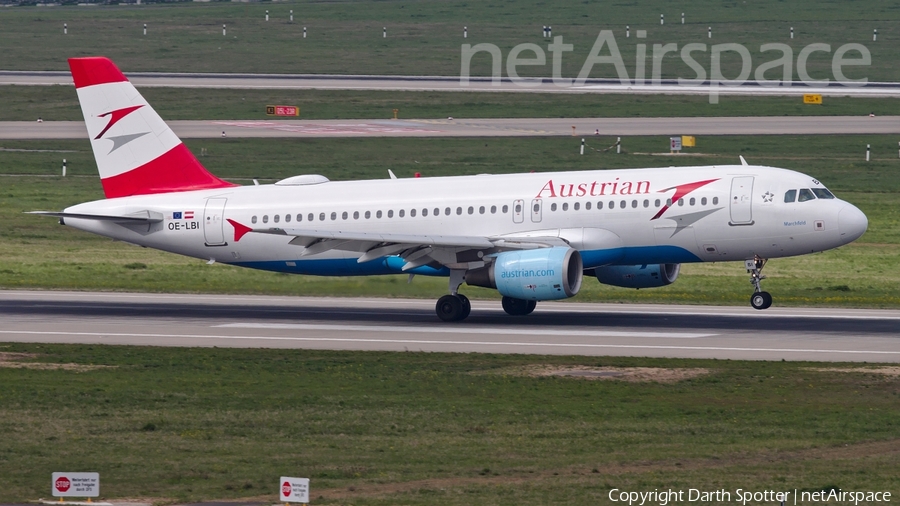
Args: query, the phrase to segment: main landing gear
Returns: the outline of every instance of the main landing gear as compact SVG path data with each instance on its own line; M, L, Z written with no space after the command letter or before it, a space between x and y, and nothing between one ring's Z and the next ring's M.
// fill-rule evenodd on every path
M458 292L459 287L465 279L465 270L451 270L449 284L450 294L440 297L437 302L435 308L437 316L442 320L448 322L465 320L471 312L471 304L468 298ZM532 300L519 299L505 296L502 299L502 307L507 314L514 316L523 316L532 313L536 306L536 302Z
M761 310L767 309L772 305L773 299L770 293L761 290L760 281L767 278L760 273L768 260L757 256L753 258L745 261L745 266L750 276L750 282L754 285L755 291L750 300L751 305L754 309Z
M471 309L471 305L469 299L465 296L458 293L458 289L465 279L465 270L451 269L449 280L449 288L451 293L438 299L435 308L437 316L442 320L448 322L463 320L469 316Z

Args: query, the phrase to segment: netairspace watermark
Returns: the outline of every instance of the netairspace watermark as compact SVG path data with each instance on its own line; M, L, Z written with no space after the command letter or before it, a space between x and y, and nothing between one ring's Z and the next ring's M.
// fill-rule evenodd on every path
M629 491L615 488L610 490L608 497L611 502L625 504L632 506L664 506L681 503L733 503L745 506L749 503L779 503L796 505L801 504L859 504L890 503L892 494L888 491L844 491L840 489L813 491L798 490L788 491L765 490L761 491L752 491L739 488L733 491L722 489L709 491L692 488L674 490L674 489L646 491Z
M661 82L663 60L667 54L679 54L682 60L696 75L690 78L677 77L678 86L708 86L710 104L718 104L719 88L725 86L739 86L747 82L752 74L758 84L765 87L791 86L795 59L793 50L789 45L781 43L767 43L760 46L760 53L780 52L781 56L761 64L753 70L753 58L749 49L742 44L728 43L708 45L704 43L688 43L679 48L677 43L652 44L650 80L646 78L648 47L643 43L636 44L634 80L630 78L612 30L601 30L576 79L561 77L563 54L574 51L574 45L563 43L563 36L556 36L547 48L551 58L553 84L562 87L583 86L595 65L612 65L621 84L627 86L659 86ZM514 84L525 87L539 86L543 79L518 76L518 66L544 66L547 62L547 55L542 47L533 43L523 43L512 47L506 58L506 74ZM831 69L835 82L850 87L862 87L868 82L868 78L850 79L844 75L843 66L871 66L871 54L867 47L858 43L845 43L833 52ZM460 86L469 86L471 59L479 52L489 53L492 65L492 85L500 86L503 56L499 47L491 43L482 43L474 45L466 44L461 45ZM807 63L813 52L831 53L832 45L824 43L813 43L802 48L796 55L796 70L801 82L810 87L828 86L831 79L812 79L807 70ZM736 77L729 79L722 72L722 57L732 52L741 58L741 70ZM781 79L766 79L765 74L781 67ZM703 60L708 52L710 75L697 59ZM636 38L646 39L646 30L636 30Z

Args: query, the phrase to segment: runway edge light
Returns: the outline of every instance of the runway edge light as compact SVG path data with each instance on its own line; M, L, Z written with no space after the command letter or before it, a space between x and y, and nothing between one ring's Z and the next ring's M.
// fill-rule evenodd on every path
M305 504L309 503L309 478L281 477L279 481L279 487L280 491L279 495L281 502L287 503L301 503Z

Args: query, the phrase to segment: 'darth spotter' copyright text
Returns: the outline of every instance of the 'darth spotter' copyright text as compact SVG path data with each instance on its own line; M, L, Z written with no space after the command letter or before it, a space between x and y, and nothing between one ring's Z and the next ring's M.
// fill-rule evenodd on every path
M839 489L812 491L801 490L785 491L768 490L752 491L739 488L733 491L723 489L707 491L693 488L676 490L630 491L615 488L610 490L608 498L611 502L628 504L630 506L663 506L680 503L707 503L714 502L719 503L732 502L744 505L749 503L772 502L789 504L830 503L834 504L887 503L891 503L891 491L846 491Z

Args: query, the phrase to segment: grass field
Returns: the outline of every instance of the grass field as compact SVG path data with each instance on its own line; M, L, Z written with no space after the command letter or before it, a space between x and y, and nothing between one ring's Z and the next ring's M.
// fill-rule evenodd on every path
M899 377L877 373L869 366L828 365L833 368L853 367L856 372L822 371L822 364L800 363L420 353L369 353L6 344L0 347L0 450L1 502L47 498L50 472L73 467L100 472L103 498L145 497L158 502L242 498L274 503L279 475L310 476L313 503L374 505L563 504L609 504L608 490L698 489L791 490L874 490L900 492L897 428L900 402ZM542 377L537 373L574 367L654 367L633 381ZM10 368L25 361L31 368Z
M380 139L253 140L219 139L187 141L194 153L206 148L208 154L200 159L216 174L249 185L251 177L266 182L301 173L322 173L334 180L386 177L388 167L404 178L420 171L425 177L442 175L657 166L735 163L739 153L751 162L802 170L822 180L841 197L856 204L870 217L869 231L853 245L821 254L772 261L767 268L766 288L774 294L778 305L823 305L869 307L900 307L900 276L894 267L900 262L900 212L897 205L900 180L893 175L900 167L893 136L772 136L742 137L700 137L697 150L706 155L676 158L645 155L667 149L667 137L624 138L625 154L577 154L578 142L569 138L505 139ZM445 280L419 277L409 286L404 277L328 278L281 275L218 265L118 243L56 225L55 220L21 214L30 210L58 210L74 203L103 198L87 141L20 141L2 147L26 151L0 151L0 217L5 225L0 231L0 287L248 293L435 297L447 290ZM683 274L675 284L654 290L625 290L587 281L576 300L720 304L745 305L751 290L742 266L736 263L684 265ZM494 291L465 287L464 292L473 297L498 297ZM865 143L872 144L874 156L869 164L863 161ZM62 157L67 158L70 177L58 177ZM606 146L610 139L591 141Z
M131 71L191 71L366 74L460 75L462 44L492 43L502 49L504 76L506 57L513 46L523 43L537 44L546 55L546 65L519 66L519 74L550 76L552 67L549 40L542 38L542 25L550 25L574 50L562 54L561 75L575 77L580 71L601 29L613 30L629 76L634 77L637 44L647 44L647 73L648 78L653 44L706 44L739 43L749 48L753 59L753 69L780 56L779 52L760 53L761 43L784 43L792 46L795 80L799 51L810 43L830 43L830 53L812 53L807 64L813 79L834 78L831 68L833 52L846 43L863 43L872 54L872 66L846 67L847 78L881 81L900 81L900 10L892 0L807 2L701 0L682 7L663 1L619 3L529 0L516 2L455 0L438 2L400 0L376 2L354 1L323 2L233 3L227 2L142 5L73 6L4 8L0 21L0 68L23 70L64 70L67 57L104 54ZM663 77L696 77L676 52L662 59ZM726 53L721 61L725 76L732 79L739 74L741 62L734 53ZM471 75L491 75L491 60L482 52L472 60ZM590 77L614 77L616 73L611 64L595 66ZM709 72L710 50L693 55ZM646 39L636 39L637 29L648 30ZM148 23L148 36L141 35L142 24ZM666 24L660 27L659 14L666 14ZM782 70L777 69L766 75L771 80ZM878 42L872 42L873 29L878 29ZM520 57L533 58L533 52L526 51ZM265 22L265 11L270 10L271 21ZM682 10L686 17L684 26L679 22ZM291 8L296 22L287 21ZM227 24L227 36L222 36L222 24ZM463 27L468 26L468 38L463 39ZM790 39L790 27L795 28L795 39ZM63 35L63 23L68 25L68 35ZM304 25L309 37L301 38Z
M878 115L900 115L900 99L874 98L826 97L822 105L804 105L800 97L721 97L719 104L710 104L706 96L633 95L496 93L288 90L251 90L159 88L141 88L141 93L165 120L272 119L265 115L265 106L273 104L297 105L301 110L300 119L383 119L392 117L392 110L398 108L400 118L485 118L576 117L686 117L709 116L809 116L868 115L871 111ZM32 121L39 117L45 120L81 121L83 116L73 87L66 86L0 86L0 121Z

